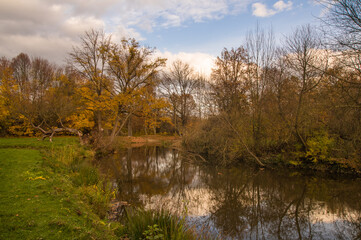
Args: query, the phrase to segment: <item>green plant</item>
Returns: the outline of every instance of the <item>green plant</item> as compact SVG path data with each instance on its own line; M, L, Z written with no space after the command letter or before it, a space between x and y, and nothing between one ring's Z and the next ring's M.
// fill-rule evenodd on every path
M111 199L115 196L115 191L111 188L110 184L104 184L103 181L99 181L97 184L90 186L83 186L81 192L83 196L86 196L86 199L92 207L94 211L100 218L104 218L106 215L107 211L109 208L109 203Z
M164 235L162 229L161 230L157 224L152 225L154 226L148 226L147 230L146 230L143 232L144 238L145 239L149 240L164 239Z
M73 173L73 181L74 185L79 186L89 186L98 184L100 178L99 175L98 171L96 168L85 163L81 163L76 167L77 169L78 170Z
M195 235L186 227L184 221L166 211L162 210L158 211L153 210L133 209L127 209L127 217L125 223L127 230L128 235L130 239L144 239L146 231L148 237L149 236L161 234L164 236L157 239L171 240L192 239L196 239ZM149 226L153 227L150 230ZM146 239L152 239L150 238L145 238ZM154 226L158 226L155 228Z
M314 163L316 163L319 161L324 161L328 159L330 150L334 144L334 140L327 135L329 134L321 132L312 137L308 139L307 140L307 145L308 147L306 152L305 157Z

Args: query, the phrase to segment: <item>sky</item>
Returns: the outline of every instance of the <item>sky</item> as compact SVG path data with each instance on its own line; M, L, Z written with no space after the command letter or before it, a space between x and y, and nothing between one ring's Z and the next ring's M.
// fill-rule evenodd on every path
M239 47L244 44L246 33L255 28L257 24L266 29L272 28L278 43L282 44L282 39L299 26L305 24L319 24L318 17L322 16L323 10L314 0L0 0L0 56L11 58L22 52L28 53L29 55L42 57L60 65L65 63L65 59L74 46L79 43L79 37L86 31L92 29L103 29L116 42L123 38L134 38L146 46L155 47L157 56L167 57L170 63L177 59L187 62L193 66L196 70L206 75L210 73L214 60L221 52L223 48Z

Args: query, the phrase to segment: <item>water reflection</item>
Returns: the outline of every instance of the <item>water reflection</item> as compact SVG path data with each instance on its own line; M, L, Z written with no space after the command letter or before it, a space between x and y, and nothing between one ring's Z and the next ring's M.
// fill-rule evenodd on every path
M156 209L161 207L178 214L186 211L189 216L189 220L201 225L210 227L216 232L229 239L361 239L361 179L328 179L302 176L298 174L289 172L259 171L244 167L229 169L218 169L193 165L188 161L187 157L174 150L157 147L125 148L110 158L101 161L101 167L114 179L114 184L118 189L118 198L123 201L127 201L133 205Z

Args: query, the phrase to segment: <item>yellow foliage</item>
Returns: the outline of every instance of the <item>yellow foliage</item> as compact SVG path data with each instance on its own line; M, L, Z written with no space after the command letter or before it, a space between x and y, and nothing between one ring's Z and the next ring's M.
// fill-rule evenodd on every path
M85 110L76 114L71 115L70 117L66 118L66 120L69 124L69 127L77 129L86 128L90 128L90 129L94 127L93 115L92 111Z

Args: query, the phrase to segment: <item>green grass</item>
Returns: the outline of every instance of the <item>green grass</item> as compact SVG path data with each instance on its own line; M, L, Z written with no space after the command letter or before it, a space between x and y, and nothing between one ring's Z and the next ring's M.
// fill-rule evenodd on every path
M53 143L46 141L38 141L33 138L8 138L0 140L0 239L117 239L113 230L117 225L107 223L103 218L110 196L110 192L103 188L103 183L93 170L89 170L89 165L83 159L87 152L77 142L77 138L55 138Z
M38 140L39 138L32 137L26 138L22 137L24 138L0 138L0 148L25 148L44 149L48 149L52 147L59 147L71 145L79 145L79 140L75 137L55 137L53 138L53 142L51 142L47 139L43 140L45 141Z

